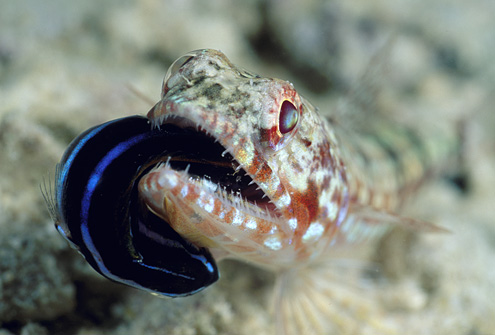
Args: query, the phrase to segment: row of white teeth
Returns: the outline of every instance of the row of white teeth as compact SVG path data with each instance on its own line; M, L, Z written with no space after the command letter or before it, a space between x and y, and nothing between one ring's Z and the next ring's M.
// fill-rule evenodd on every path
M227 191L226 187L221 187L217 184L206 178L201 178L199 179L192 176L189 176L189 181L195 182L200 181L204 187L217 194L220 200L229 205L234 206L247 212L252 215L259 217L263 219L272 220L274 219L269 210L264 210L259 206L256 203L252 204L238 192L234 192L233 190ZM199 125L194 123L186 118L176 116L174 115L166 114L160 116L152 122L158 127L166 122L171 123L185 129L186 127L196 128L197 132L202 132L214 139L214 143L218 143L218 139L210 134L206 129ZM236 174L244 167L233 158L232 162L238 163L234 170ZM171 169L170 162L171 157L169 157L165 163L165 167ZM184 176L189 174L190 164L188 164L184 171ZM231 154L227 148L221 154L222 158L227 154ZM248 185L252 185L256 182L252 179ZM160 163L156 168L163 167L163 163ZM268 196L263 192L262 199ZM260 185L255 190L261 190ZM271 200L268 201L273 204Z
M216 183L211 181L211 177L207 176L203 177L189 176L190 164L188 164L185 169L180 175L188 180L186 181L200 184L200 186L217 195L220 201L224 202L226 205L235 207L240 210L247 212L250 215L264 219L273 221L275 219L269 210L264 210L254 202L254 204L249 202L245 197L244 199L239 191L227 190L226 186L222 187ZM154 171L162 168L173 169L170 164L171 157L168 157L167 161L158 164L153 170ZM252 181L248 184L251 185L256 182ZM264 193L262 198L268 197ZM255 190L260 190L259 185Z

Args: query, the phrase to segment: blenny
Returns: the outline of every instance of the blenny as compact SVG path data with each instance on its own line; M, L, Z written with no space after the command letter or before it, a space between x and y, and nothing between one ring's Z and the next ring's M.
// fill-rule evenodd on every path
M181 296L194 293L218 280L216 262L227 257L239 259L276 272L278 277L274 301L276 305L277 334L323 334L335 311L332 306L331 261L337 251L383 235L391 226L398 225L421 231L438 231L436 226L395 214L402 204L437 166L456 150L456 137L448 132L421 134L371 109L364 121L352 125L325 118L286 81L262 77L234 65L218 50L199 50L185 54L171 65L164 80L161 99L145 117L135 116L112 121L88 130L73 141L59 164L53 200L48 201L59 232L75 246L98 272L113 280L167 296Z

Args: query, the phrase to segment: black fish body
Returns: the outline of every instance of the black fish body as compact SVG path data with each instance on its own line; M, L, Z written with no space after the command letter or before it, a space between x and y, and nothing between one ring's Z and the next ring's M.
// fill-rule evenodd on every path
M219 279L215 262L206 249L196 247L182 238L160 218L149 211L139 198L137 187L140 177L160 161L167 160L171 150L181 150L181 144L189 143L188 134L173 127L152 128L147 118L140 116L133 116L111 121L87 130L72 141L59 164L55 189L55 200L51 205L59 232L75 246L95 270L109 279L135 287L169 296L180 296L195 293Z

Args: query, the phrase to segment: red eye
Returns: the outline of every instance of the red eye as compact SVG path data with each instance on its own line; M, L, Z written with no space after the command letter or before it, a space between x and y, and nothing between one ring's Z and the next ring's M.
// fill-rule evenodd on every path
M286 134L293 130L297 124L299 117L299 113L295 106L289 101L286 100L282 103L279 115L279 129L282 134Z

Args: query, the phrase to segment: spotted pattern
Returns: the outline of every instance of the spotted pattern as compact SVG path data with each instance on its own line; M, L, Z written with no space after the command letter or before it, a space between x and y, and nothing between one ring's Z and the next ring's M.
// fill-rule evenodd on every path
M265 267L282 269L320 254L347 231L353 231L346 220L350 206L354 203L369 204L378 208L390 209L397 205L395 198L400 184L389 178L390 173L395 174L394 166L389 166L385 173L377 171L374 165L363 171L363 161L380 149L372 145L368 147L369 153L361 155L342 144L333 127L317 113L314 107L298 94L291 83L279 79L265 78L236 67L222 53L212 50L198 50L185 56L172 65L164 80L162 98L148 114L155 127L170 122L186 127L194 127L215 138L263 191L274 206L265 208L249 202L237 195L229 193L206 180L190 177L186 171L176 171L167 164L162 164L141 180L140 191L149 208L168 221L177 232L197 245L208 247L219 255L238 257ZM279 112L284 101L288 101L295 106L299 114L298 121L294 128L286 134L281 133L279 127ZM356 147L365 150L360 142ZM359 158L353 159L352 152Z

